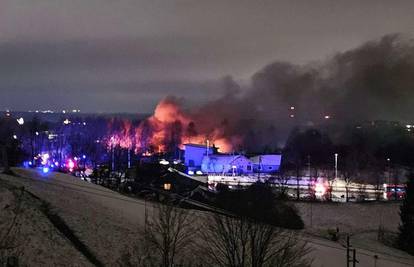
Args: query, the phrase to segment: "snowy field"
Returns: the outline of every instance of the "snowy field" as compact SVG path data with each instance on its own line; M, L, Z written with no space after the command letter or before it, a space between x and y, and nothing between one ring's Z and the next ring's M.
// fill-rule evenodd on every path
M106 266L115 266L116 262L123 252L136 238L136 233L139 223L143 223L145 211L145 202L139 200L128 198L110 190L93 184L88 183L68 175L57 173L42 174L35 171L16 169L15 171L20 177L1 176L7 180L18 186L23 185L26 189L42 199L50 203L53 208L75 232L80 239L89 247L99 260L103 262ZM52 259L51 265L61 265L58 258L56 262ZM147 209L151 209L150 204ZM73 266L78 266L75 262Z
M138 239L137 228L144 222L145 210L152 210L152 205L143 201L124 196L105 188L89 183L68 175L56 173L43 174L34 170L14 169L20 177L14 177L2 175L1 179L16 186L23 186L29 191L41 199L50 203L54 211L61 216L66 223L101 262L106 266L117 266L119 257ZM312 205L312 224L314 228L310 232L316 234L328 228L334 228L338 225L341 231L349 231L361 233L355 236L355 241L363 248L370 248L381 253L358 249L357 255L361 263L356 266L374 266L374 255L378 253L379 259L375 265L379 267L392 266L414 266L414 259L399 251L384 246L371 240L372 238L360 238L363 232L369 235L369 230L378 228L376 216L382 211L384 225L391 230L398 226L398 207L394 205L382 206L355 204L348 205L340 204L333 205L320 203ZM339 243L306 234L303 239L310 241L309 245L313 250L314 266L345 266L345 250ZM48 257L44 260L44 264L33 264L33 266L57 265L82 266L88 266L88 262L61 236L55 235L62 240L50 245L46 249L42 246L44 242L37 241L40 249L49 251ZM309 203L298 203L298 208L309 231L310 211ZM48 221L39 214L34 214L33 217L45 220L43 224L47 225ZM73 259L72 264L67 264L64 257ZM3 194L8 194L4 190Z

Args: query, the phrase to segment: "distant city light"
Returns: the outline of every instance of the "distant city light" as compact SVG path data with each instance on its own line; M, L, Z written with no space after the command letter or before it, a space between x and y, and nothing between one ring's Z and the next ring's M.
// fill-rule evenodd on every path
M164 186L164 190L171 190L171 183L165 183Z
M323 197L321 196L325 195L326 191L326 187L322 184L318 182L315 186L315 195L318 197Z
M291 110L295 110L295 107L293 106L290 107Z
M43 173L48 173L50 171L49 167L43 167L42 170Z
M111 136L110 141L111 141L111 145L114 146L116 143L115 137L113 136Z
M43 153L45 154L41 154L41 163L42 165L46 165L50 157L51 156L47 153Z
M85 159L86 159L86 155L83 155L82 158Z
M59 136L56 134L49 134L48 137L49 140L53 140L56 136L57 137Z
M13 135L13 137L12 135L13 139L17 140L17 135Z
M22 118L20 118L16 120L19 125L23 125L24 123L24 118L20 117Z
M294 114L290 114L290 118L294 118Z
M39 134L39 132L36 131L35 134L37 137Z
M169 165L169 162L167 160L163 159L159 162L161 165Z
M189 174L187 175L194 175L194 171L189 170L187 173Z
M69 159L67 163L67 167L68 166L70 172L72 172L75 166L75 164L73 160Z
M203 175L202 171L199 170L195 172L197 173L195 174L199 175Z
M330 115L325 115L324 118L326 119L330 119L331 118Z
M66 119L62 122L66 125L67 125L71 123L72 122L68 119Z

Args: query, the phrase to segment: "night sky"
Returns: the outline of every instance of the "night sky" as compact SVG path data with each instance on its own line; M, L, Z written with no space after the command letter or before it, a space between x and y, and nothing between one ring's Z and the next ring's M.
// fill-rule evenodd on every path
M46 0L0 0L0 109L24 110L47 109L57 110L77 108L85 112L151 112L158 101L168 95L184 97L186 105L190 106L220 98L226 91L223 87L222 77L229 75L240 85L242 90L251 86L252 80L262 68L275 61L284 61L300 65L317 64L328 60L336 55L354 49L371 40L377 40L388 34L400 33L409 38L414 37L414 1L330 1L168 1L74 0L68 1Z

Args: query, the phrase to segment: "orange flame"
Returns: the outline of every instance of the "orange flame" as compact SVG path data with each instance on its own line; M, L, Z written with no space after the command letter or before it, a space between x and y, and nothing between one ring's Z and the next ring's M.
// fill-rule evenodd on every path
M175 98L168 97L159 102L155 110L154 114L145 121L140 124L136 131L135 137L136 141L136 150L144 152L150 147L159 152L166 152L170 144L182 147L183 144L188 143L205 144L207 140L218 147L221 152L229 152L233 150L234 146L241 143L241 137L235 136L226 137L223 130L219 127L214 127L211 129L197 129L197 123L203 123L195 116L184 112Z

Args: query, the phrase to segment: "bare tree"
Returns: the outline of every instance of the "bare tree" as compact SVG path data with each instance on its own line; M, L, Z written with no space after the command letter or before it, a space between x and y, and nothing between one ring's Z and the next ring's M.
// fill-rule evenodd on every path
M275 185L276 185L277 188L281 198L287 198L288 196L289 184L290 178L288 174L283 171L281 171L274 177L272 177L271 183Z
M188 250L192 240L197 230L195 226L194 217L190 211L176 207L170 202L163 204L158 204L153 207L150 215L145 215L145 225L140 227L139 232L141 237L138 244L134 249L133 256L127 257L129 259L123 259L121 265L126 266L157 266L170 267L175 266L179 263L182 265L191 261L191 255L189 255Z
M12 174L12 172L10 168L10 159L9 155L10 151L9 151L12 146L12 141L13 129L12 124L10 118L5 118L7 119L0 119L0 158L2 159L3 171L4 173L8 174Z
M294 234L267 224L251 220L247 218L234 218L217 214L214 214L200 233L200 255L204 256L208 266L231 266L238 267L251 266L255 267L274 266L278 267L291 266L309 266L312 261L305 257L309 252L305 242L300 242Z
M345 156L343 160L341 171L345 184L345 191L346 202L350 201L349 200L349 188L354 179L357 174L358 170L358 156L356 151L352 151L345 155Z
M326 170L325 173L326 180L328 181L328 186L327 193L329 202L330 201L332 201L333 191L333 185L336 179L335 174L333 170Z

